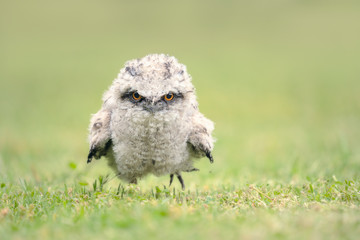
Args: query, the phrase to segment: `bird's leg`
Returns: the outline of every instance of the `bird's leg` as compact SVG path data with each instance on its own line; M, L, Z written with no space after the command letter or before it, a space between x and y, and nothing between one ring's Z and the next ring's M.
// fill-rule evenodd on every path
M170 182L169 187L170 187L173 181L174 174L170 174Z
M185 190L185 186L184 181L181 175L181 173L176 173L178 179L181 184L182 188L182 190Z
M213 157L210 151L206 151L205 153L207 158L209 159L210 163L213 163L214 161Z

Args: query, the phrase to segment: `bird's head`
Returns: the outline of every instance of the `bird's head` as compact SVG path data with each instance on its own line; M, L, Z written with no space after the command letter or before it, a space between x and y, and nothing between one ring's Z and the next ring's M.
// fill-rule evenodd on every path
M139 59L128 61L120 71L120 73L104 96L104 104L113 105L112 107L118 107L126 109L132 109L141 111L145 111L151 114L164 111L176 110L180 111L186 107L191 106L196 108L197 104L193 86L191 82L191 76L188 74L185 66L179 63L175 57L162 54L151 54Z

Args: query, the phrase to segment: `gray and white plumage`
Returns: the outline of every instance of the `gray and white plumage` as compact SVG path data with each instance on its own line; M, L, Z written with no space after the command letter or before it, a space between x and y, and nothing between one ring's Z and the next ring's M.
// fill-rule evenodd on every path
M104 95L102 108L91 118L89 132L90 151L88 157L88 163L94 158L98 159L104 155L108 160L109 166L113 168L119 178L132 183L136 183L138 179L148 174L161 175L170 174L170 185L175 173L184 188L181 172L197 171L193 165L195 159L206 156L213 162L211 153L214 145L214 140L211 135L214 128L213 122L206 118L199 111L195 93L195 89L191 82L191 78L184 65L179 63L175 57L162 54L152 54L139 59L132 60L127 62Z

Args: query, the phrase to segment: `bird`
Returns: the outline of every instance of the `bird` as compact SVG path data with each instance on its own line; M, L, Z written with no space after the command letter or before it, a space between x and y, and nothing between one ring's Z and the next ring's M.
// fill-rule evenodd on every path
M175 175L178 179L184 191L185 185L182 175L183 172L199 171L194 165L195 161L200 158L207 157L211 163L215 162L212 155L215 140L212 135L214 128L214 123L203 115L199 110L194 87L192 83L192 78L188 72L186 66L178 62L175 57L165 54L150 54L144 57L128 61L102 97L103 103L101 109L91 117L90 122L88 139L90 147L87 159L87 163L91 162L93 158L98 159L105 157L110 168L114 170L117 177L126 182L136 184L138 180L149 174L157 176L170 175L170 187Z

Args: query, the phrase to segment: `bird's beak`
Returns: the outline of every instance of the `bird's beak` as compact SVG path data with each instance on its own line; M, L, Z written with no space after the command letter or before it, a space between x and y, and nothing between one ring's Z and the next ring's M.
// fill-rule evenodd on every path
M147 104L143 105L143 109L151 113L153 113L163 110L165 106L163 105L161 101L156 101L158 102L150 101L152 102L147 102Z
M143 106L144 110L145 110L151 113L154 113L159 111L163 109L163 108L162 106L154 105L145 105Z

